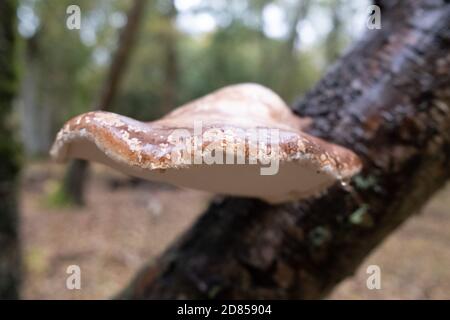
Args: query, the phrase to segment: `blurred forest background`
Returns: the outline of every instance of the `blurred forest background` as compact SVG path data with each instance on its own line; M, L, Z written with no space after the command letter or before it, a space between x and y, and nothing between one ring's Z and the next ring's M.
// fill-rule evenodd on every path
M180 1L162 0L148 2L124 78L115 100L108 108L116 112L143 120L157 119L174 107L229 84L243 82L257 82L272 88L288 102L292 102L316 82L327 65L333 62L347 45L363 31L367 5L366 1L270 1L264 0L242 1ZM22 0L18 8L19 31L23 38L23 82L20 102L22 133L26 154L32 156L47 156L48 150L58 129L70 117L93 109L96 105L101 87L118 42L119 31L127 22L126 13L133 2L124 0L75 1L81 7L82 25L80 30L67 30L65 22L67 18L66 9L74 1L34 0Z
M156 256L200 214L212 197L208 194L136 181L100 166L93 166L86 190L87 198L85 207L72 206L60 190L65 167L51 163L48 158L48 152L57 131L69 117L97 108L118 45L120 32L127 24L127 13L135 2L128 0L19 0L17 13L20 38L18 56L20 81L12 122L21 130L16 133L23 146L24 162L21 186L21 235L23 251L24 273L22 292L23 298L108 298L124 287L143 263ZM173 108L228 84L243 82L256 82L267 86L281 95L288 104L298 99L321 77L323 73L365 30L368 1L296 0L147 0L126 67L107 110L150 122ZM424 214L412 219L364 263L357 275L340 286L331 298L450 298L450 254L448 248L450 241L449 190L444 191L427 208ZM370 264L379 264L383 271L383 290L367 290L365 268ZM81 265L83 290L70 291L65 288L66 268L72 264ZM66 7L76 3L81 9L81 30L69 30L66 26ZM175 196L185 201L173 201Z

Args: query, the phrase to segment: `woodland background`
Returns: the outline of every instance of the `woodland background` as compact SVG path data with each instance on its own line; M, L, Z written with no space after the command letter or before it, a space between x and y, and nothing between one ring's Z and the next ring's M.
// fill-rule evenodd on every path
M205 193L132 179L95 164L88 173L82 205L76 203L63 189L66 166L54 164L48 159L48 152L57 131L66 120L75 115L97 108L102 98L115 54L120 46L120 34L127 24L127 15L135 2L124 0L71 1L43 0L19 0L17 4L18 47L15 53L19 78L12 114L7 121L15 129L12 134L22 147L22 171L20 180L19 229L22 256L21 297L42 299L59 298L109 298L124 288L142 266L156 257L205 210L212 196ZM259 82L280 94L289 105L296 101L321 78L327 68L366 32L367 1L221 0L214 1L198 0L181 1L161 0L148 0L141 14L141 21L134 32L135 42L130 45L130 54L121 73L121 78L106 108L111 111L149 122L163 115L175 107L229 84L243 82ZM436 196L419 215L413 217L366 259L355 275L342 283L329 298L369 298L450 299L450 186ZM73 264L82 268L82 289L72 291L65 289L66 267ZM382 272L382 290L368 290L366 286L366 267L372 264L380 265ZM81 30L68 30L66 26L66 9L71 3L81 7L82 21Z

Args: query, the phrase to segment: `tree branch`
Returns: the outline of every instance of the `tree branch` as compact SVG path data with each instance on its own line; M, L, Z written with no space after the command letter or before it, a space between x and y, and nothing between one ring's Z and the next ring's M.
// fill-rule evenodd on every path
M320 198L274 206L254 199L225 198L212 204L196 224L156 261L142 270L120 297L125 298L322 298L339 282L353 273L364 258L390 233L424 204L435 191L441 188L450 175L450 52L450 5L444 1L415 0L398 3L387 12L383 12L382 30L369 30L361 41L332 67L316 87L294 106L295 113L313 118L312 133L352 149L360 155L364 164L363 172L351 182L355 192L349 192L336 185Z

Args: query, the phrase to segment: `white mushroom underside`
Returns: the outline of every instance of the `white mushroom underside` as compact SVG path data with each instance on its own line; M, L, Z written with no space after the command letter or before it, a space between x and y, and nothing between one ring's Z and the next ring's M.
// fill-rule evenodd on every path
M185 187L217 193L238 196L260 198L272 203L278 203L306 197L317 194L336 182L337 177L331 172L319 168L311 161L299 159L295 161L280 161L278 171L275 175L260 175L261 164L194 164L184 168L171 168L163 170L151 170L127 165L113 159L98 148L96 144L85 138L79 138L67 143L64 158L78 158L102 163L126 174L150 180L169 183L181 187Z

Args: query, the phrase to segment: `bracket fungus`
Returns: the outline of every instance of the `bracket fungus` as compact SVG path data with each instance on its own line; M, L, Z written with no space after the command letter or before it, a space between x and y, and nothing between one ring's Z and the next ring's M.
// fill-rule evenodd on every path
M277 94L262 86L255 84L239 84L226 87L178 108L156 121L142 122L109 112L97 111L85 113L68 121L59 132L50 153L56 160L63 161L69 158L79 158L103 163L127 174L151 180L167 182L175 185L222 194L259 198L274 203L304 198L321 193L337 181L349 178L360 170L361 162L353 152L338 145L327 142L303 132L306 121L293 113Z

